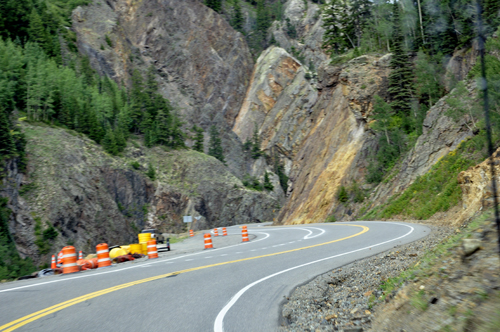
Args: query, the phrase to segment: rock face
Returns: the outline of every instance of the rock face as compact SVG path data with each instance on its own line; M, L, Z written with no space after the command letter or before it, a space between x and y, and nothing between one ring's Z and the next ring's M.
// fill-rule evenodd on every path
M355 59L343 67L321 67L318 71L318 83L306 79L306 71L296 59L280 48L274 47L264 52L258 60L243 106L234 124L233 131L244 141L250 137L254 128L244 125L250 123L257 125L257 129L262 138L262 148L271 155L277 155L283 160L290 179L289 193L290 198L280 212L278 223L299 223L322 222L338 205L335 196L339 186L349 179L358 178L363 175L364 156L368 153L372 135L365 131L366 116L370 110L372 96L377 93L382 95L386 84L387 68L373 65L375 59L367 56Z
M289 51L293 48L304 57L305 63L302 65L310 66L311 62L315 68L319 68L321 64L328 61L328 57L322 48L324 30L322 26L323 22L321 15L321 9L319 5L310 1L296 0L288 0L284 5L284 19L281 24L275 23L272 28L272 33L279 46ZM293 38L288 31L288 23L285 23L288 18L289 24L295 27L298 36Z
M23 129L27 135L28 168L25 174L20 173L14 161L8 164L1 194L9 198L9 206L13 212L10 222L10 230L22 255L32 257L37 262L46 257L39 257L34 234L35 219L41 220L43 230L52 224L60 233L52 247L59 248L69 243L86 252L94 252L96 243L105 242L111 245L137 242L137 234L142 228L153 227L168 233L185 231L186 225L182 223L182 215L202 216L200 220L193 224L193 229L233 225L243 223L272 220L279 198L264 192L249 190L216 159L194 151L165 151L160 148L148 149L135 142L126 149L123 157L111 157L92 141L73 132L60 129L23 125ZM150 163L156 167L156 180L152 181L144 175ZM136 161L135 168L129 165Z
M457 217L461 221L467 220L469 218L479 211L494 207L494 200L491 177L490 166L490 158L481 163L466 170L460 173L458 177L458 182L462 190L462 208ZM497 178L500 171L500 149L493 154L494 158L493 162ZM497 191L500 184L497 180Z
M237 174L244 174L247 170L237 137L227 129L231 127L242 103L253 67L251 55L242 35L231 28L224 18L198 1L156 0L141 1L115 0L111 1L95 0L91 5L77 8L73 14L73 28L77 34L79 51L89 56L92 66L100 72L118 81L127 83L133 68L138 68L144 72L151 64L157 69L160 92L177 106L179 112L190 125L197 124L206 130L215 123L223 132L223 144L230 169ZM106 35L111 42L111 47L106 41Z

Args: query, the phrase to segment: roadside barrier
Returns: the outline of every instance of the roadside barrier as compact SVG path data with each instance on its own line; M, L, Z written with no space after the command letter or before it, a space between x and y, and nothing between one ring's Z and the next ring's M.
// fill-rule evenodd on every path
M129 253L132 254L142 254L142 246L139 244L130 244L129 249Z
M98 259L98 268L110 267L111 265L111 261L109 257L109 253L108 246L106 243L101 243L96 246L97 253Z
M209 249L214 247L213 246L211 236L209 233L205 233L204 236L205 249Z
M194 236L194 231L193 230L189 230L189 236L192 237Z
M141 247L141 252L143 255L147 255L148 250L147 248L147 244L148 246L147 242L142 242L140 243Z
M243 226L242 229L242 242L247 242L249 241L248 234L247 226Z
M51 262L51 269L55 269L57 268L55 259L55 255L52 255Z
M70 273L79 272L79 269L76 263L77 260L75 247L71 246L67 246L62 248L63 255L62 259L63 263L63 273L66 274Z
M63 254L62 250L61 250L58 255L57 262L57 264L62 264L63 262Z
M83 258L83 256L82 251L79 251L78 260L82 260Z
M216 227L214 230L214 235L215 237L218 236L218 230Z
M223 236L227 236L227 231L226 227L224 227L222 228L223 234Z
M138 236L139 243L146 243L150 240L152 239L151 234L152 233L139 233Z
M152 239L147 242L148 255L148 259L158 258L158 253L157 249L156 240L154 239Z

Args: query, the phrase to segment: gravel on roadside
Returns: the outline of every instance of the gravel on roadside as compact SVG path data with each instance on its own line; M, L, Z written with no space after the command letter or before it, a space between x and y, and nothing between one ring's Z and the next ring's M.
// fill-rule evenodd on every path
M426 237L419 240L353 263L318 276L309 282L295 289L290 296L286 298L282 308L282 321L279 331L299 332L310 331L335 331L356 332L365 331L370 328L373 313L370 302L381 296L380 286L383 281L389 278L398 276L401 272L414 265L424 253L453 233L453 228L442 226L425 225L431 229L431 233Z

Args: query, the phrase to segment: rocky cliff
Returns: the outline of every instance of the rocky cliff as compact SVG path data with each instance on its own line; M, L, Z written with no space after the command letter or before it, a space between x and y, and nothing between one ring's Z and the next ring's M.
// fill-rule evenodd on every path
M8 196L10 200L9 206L14 213L10 222L10 228L21 254L40 260L34 232L36 221L40 221L43 230L53 225L58 231L59 235L52 244L55 249L70 243L87 252L92 251L96 244L104 241L111 245L136 241L136 234L144 227L154 227L163 232L181 232L187 230L181 220L183 215L202 216L192 227L196 229L272 220L280 196L247 189L242 184L224 165L215 158L193 151L166 151L159 147L148 149L133 138L122 157L111 157L91 140L74 132L42 126L23 124L22 127L27 136L27 148L28 164L26 173L19 172L15 162L9 163L3 182L2 196ZM156 177L154 181L145 175L150 163L156 169Z
M95 0L91 5L77 8L73 13L73 29L76 33L80 52L89 56L92 65L99 72L127 84L134 68L144 72L152 64L156 69L160 93L175 105L183 119L190 125L197 124L207 131L211 125L215 125L223 132L223 144L229 167L235 174L242 175L248 172L245 157L241 150L241 144L229 129L232 125L241 105L253 67L253 62L247 45L242 35L231 28L224 18L197 0L178 1L174 0L155 0L141 1L119 0Z
M384 95L388 71L387 60L366 56L355 59L345 65L337 67L325 66L319 68L317 82L306 75L307 71L296 59L281 48L274 47L267 50L258 59L245 100L232 130L244 141L250 137L254 128L246 125L253 122L262 138L262 146L269 155L277 155L283 160L290 178L289 197L278 218L280 223L302 223L321 222L338 207L335 196L340 186L363 176L366 165L366 157L373 142L373 136L366 128L366 117L370 111L373 94Z

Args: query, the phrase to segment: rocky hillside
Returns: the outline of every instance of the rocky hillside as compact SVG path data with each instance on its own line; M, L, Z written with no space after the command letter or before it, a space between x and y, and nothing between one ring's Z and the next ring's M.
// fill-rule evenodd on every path
M40 249L41 244L47 249L46 244L37 241L35 230L39 223L43 229L54 227L60 235L47 243L55 249L70 244L89 253L99 243L119 244L136 240L136 235L141 229L151 227L170 233L186 231L186 224L182 223L182 215L202 216L192 225L193 229L204 229L216 226L226 226L240 223L272 220L275 210L279 205L279 194L263 192L248 189L217 159L195 151L168 151L158 147L150 149L144 147L139 139L132 139L122 157L111 157L91 140L72 131L22 123L22 128L27 136L27 149L28 163L26 173L19 173L15 161L9 164L3 182L2 196L8 196L14 217L9 224L20 254L34 258L37 263L46 254L53 254ZM148 173L150 165L154 168L154 181ZM275 186L280 187L275 178Z

